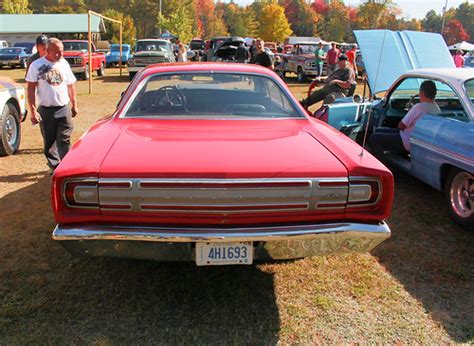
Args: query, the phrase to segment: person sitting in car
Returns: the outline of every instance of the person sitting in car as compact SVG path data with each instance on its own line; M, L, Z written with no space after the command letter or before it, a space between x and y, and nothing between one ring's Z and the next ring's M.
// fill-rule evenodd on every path
M329 97L333 102L335 98L340 97L348 96L350 90L356 85L355 73L348 63L348 59L346 55L340 55L338 62L338 69L335 71L326 79L324 87L314 92L306 99L301 100L301 104L306 107L308 107ZM328 104L332 102L324 102ZM331 98L330 96L336 96Z
M385 151L397 154L406 154L410 152L410 138L411 136L417 121L425 114L438 114L442 112L435 101L437 90L435 83L431 80L427 80L422 82L419 89L419 96L420 102L413 106L398 124L398 128L379 128L370 136L369 144L373 152L377 154L383 153Z

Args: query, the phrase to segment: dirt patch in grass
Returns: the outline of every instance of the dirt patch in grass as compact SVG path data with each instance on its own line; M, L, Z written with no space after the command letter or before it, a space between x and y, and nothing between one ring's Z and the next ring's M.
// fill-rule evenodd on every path
M50 180L42 153L42 143L39 129L24 122L21 150L18 155L0 158L0 259L0 339L2 344L49 343L93 344L98 345L140 343L201 343L252 344L349 342L466 343L474 341L474 297L473 236L454 225L449 218L440 193L396 170L396 193L393 215L389 221L394 235L371 254L339 255L243 267L196 268L193 264L163 263L109 259L75 259L49 237L55 226L49 200ZM107 69L107 76L94 81L94 95L87 95L87 82L78 82L80 114L75 120L74 141L96 120L112 112L121 92L128 85L128 77L119 78L117 69ZM289 78L290 87L298 98L302 97L308 85L299 85ZM21 70L3 70L2 74L20 80L23 74Z

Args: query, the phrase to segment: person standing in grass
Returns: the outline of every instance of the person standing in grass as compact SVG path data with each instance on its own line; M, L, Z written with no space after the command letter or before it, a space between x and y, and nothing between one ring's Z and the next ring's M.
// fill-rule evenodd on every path
M75 85L76 79L67 61L63 58L64 48L62 43L59 39L51 38L47 41L46 50L46 55L38 59L31 64L26 77L28 84L27 91L31 122L35 124L39 123L44 143L44 153L51 172L57 167L69 150L71 145L70 138L73 128L72 117L76 116L78 112Z
M321 42L318 45L317 49L315 51L315 61L317 73L317 77L322 77L323 71L324 62L326 59L326 55L323 49L323 46Z

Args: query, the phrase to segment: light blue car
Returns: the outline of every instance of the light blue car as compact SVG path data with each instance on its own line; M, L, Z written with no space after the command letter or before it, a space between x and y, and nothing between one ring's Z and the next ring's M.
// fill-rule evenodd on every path
M106 56L106 66L109 67L116 65L118 65L120 58L120 44L111 44L110 47L110 51ZM126 64L131 55L131 46L128 44L122 44L122 65Z
M444 193L447 206L454 221L470 229L474 227L474 69L464 68L454 68L453 60L443 39L439 34L407 31L395 32L384 30L354 31L363 57L368 77L368 82L372 94L377 96L373 102L355 102L346 99L328 106L323 117L328 123L361 144L367 142L373 132L382 127L396 128L411 106L419 101L418 92L420 84L427 79L435 82L438 91L436 100L442 112L438 115L426 115L417 121L415 128L410 139L411 149L410 155L403 156L385 152L381 158L384 162L397 167Z

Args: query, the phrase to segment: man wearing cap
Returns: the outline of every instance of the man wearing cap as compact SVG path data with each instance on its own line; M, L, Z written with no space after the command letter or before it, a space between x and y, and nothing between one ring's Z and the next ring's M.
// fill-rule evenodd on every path
M26 75L28 72L29 66L36 60L45 55L46 55L46 50L47 36L43 35L41 35L36 38L36 46L37 52L29 57L27 62L27 66Z
M343 54L339 56L338 63L338 69L335 71L326 79L324 87L312 93L309 98L301 101L301 105L308 107L316 103L326 99L329 96L333 95L335 100L340 95L346 96L349 94L349 90L356 84L355 79L355 75L353 69L349 66L347 56Z
M76 79L67 61L63 58L64 48L62 42L55 38L51 38L47 41L46 50L46 55L38 59L31 64L26 79L28 83L28 102L30 109L30 117L33 124L39 123L44 142L44 153L51 172L57 167L70 148L70 138L73 128L72 117L78 114L75 85Z

